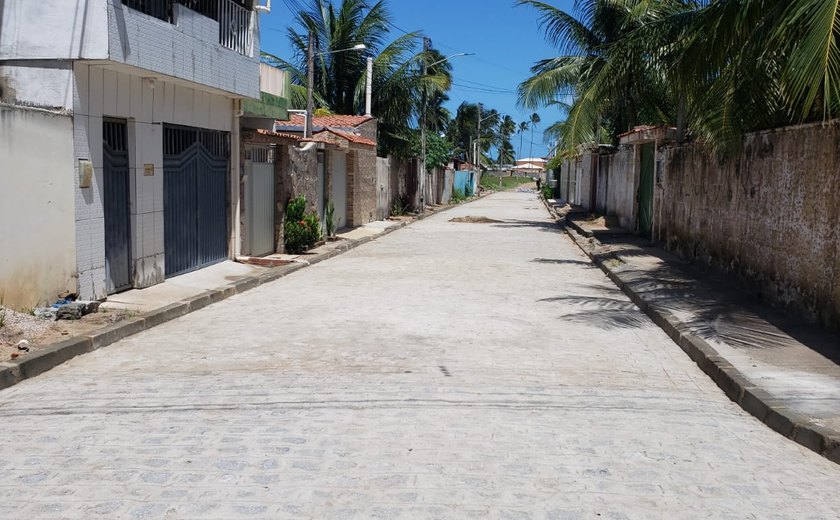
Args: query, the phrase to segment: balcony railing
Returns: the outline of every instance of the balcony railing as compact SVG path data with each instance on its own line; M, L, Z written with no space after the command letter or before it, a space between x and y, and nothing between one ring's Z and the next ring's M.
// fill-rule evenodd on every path
M218 22L220 30L219 43L227 48L249 56L252 54L253 40L253 22L254 12L245 7L247 0L122 0L123 4L128 7L167 22L173 23L173 4L179 4Z
M232 0L219 0L219 11L218 19L220 26L220 44L230 49L249 56L252 55L253 32L253 11L245 8Z

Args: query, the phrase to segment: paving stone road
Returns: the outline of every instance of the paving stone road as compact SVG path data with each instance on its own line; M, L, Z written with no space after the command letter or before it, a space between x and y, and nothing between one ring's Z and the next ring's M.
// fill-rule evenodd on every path
M454 518L535 519L840 518L840 467L773 432L735 405L550 223L535 194L504 193L440 214L338 257L79 358L0 393L0 519L14 519ZM496 224L450 223L449 218L471 215L501 220Z

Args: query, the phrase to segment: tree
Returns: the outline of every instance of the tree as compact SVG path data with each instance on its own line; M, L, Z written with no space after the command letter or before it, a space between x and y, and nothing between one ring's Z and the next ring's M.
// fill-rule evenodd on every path
M498 125L497 145L498 155L497 163L500 165L505 164L511 164L514 160L514 150L510 139L517 129L517 125L511 116L505 115L500 121Z
M389 42L390 15L383 0L372 4L364 0L288 0L295 9L294 25L288 28L288 36L293 48L294 56L291 62L265 54L265 59L288 70L293 84L291 96L292 107L305 108L307 53L310 34L314 35L315 45L319 52L315 61L314 97L317 106L338 114L360 114L364 111L366 82L366 59L372 56L374 63L373 92L373 110L379 121L379 134L380 154L405 152L410 148L409 129L419 115L421 94L424 88L432 96L449 88L451 77L444 73L422 74L422 61L429 58L418 46L419 33L406 34ZM359 44L366 44L367 50L363 52L328 52L351 48ZM438 71L446 70L443 65Z
M547 40L558 48L560 55L537 62L532 68L533 75L519 85L519 106L535 109L571 99L568 116L562 125L556 126L563 148L570 151L583 144L595 144L601 135L608 134L615 143L619 134L631 129L641 121L656 123L673 120L675 102L672 89L667 88L667 74L650 55L637 51L639 47L626 45L631 35L657 20L690 11L695 3L689 0L582 0L576 2L577 16L538 0L518 0L517 5L531 6L539 12L541 25Z
M537 113L533 113L530 117L531 140L529 156L533 159L533 132L537 125L541 122L541 118Z
M519 150L517 155L520 159L522 158L521 154L522 150L523 138L523 134L529 130L529 121L524 121L519 123L518 127L517 132L520 136L520 143Z

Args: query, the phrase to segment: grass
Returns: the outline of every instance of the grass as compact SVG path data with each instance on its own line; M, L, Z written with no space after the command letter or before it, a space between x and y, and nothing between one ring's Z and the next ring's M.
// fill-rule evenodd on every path
M510 177L508 176L498 177L486 175L483 175L480 180L480 185L486 190L506 190L515 188L521 185L534 182L531 177L514 176ZM501 180L501 189L500 186L500 178Z

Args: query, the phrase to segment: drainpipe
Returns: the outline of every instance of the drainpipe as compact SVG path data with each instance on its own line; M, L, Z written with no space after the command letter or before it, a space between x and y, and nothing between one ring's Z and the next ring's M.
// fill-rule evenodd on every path
M370 56L367 60L367 70L366 93L366 110L365 114L368 116L372 116L372 91L373 69L373 58Z

